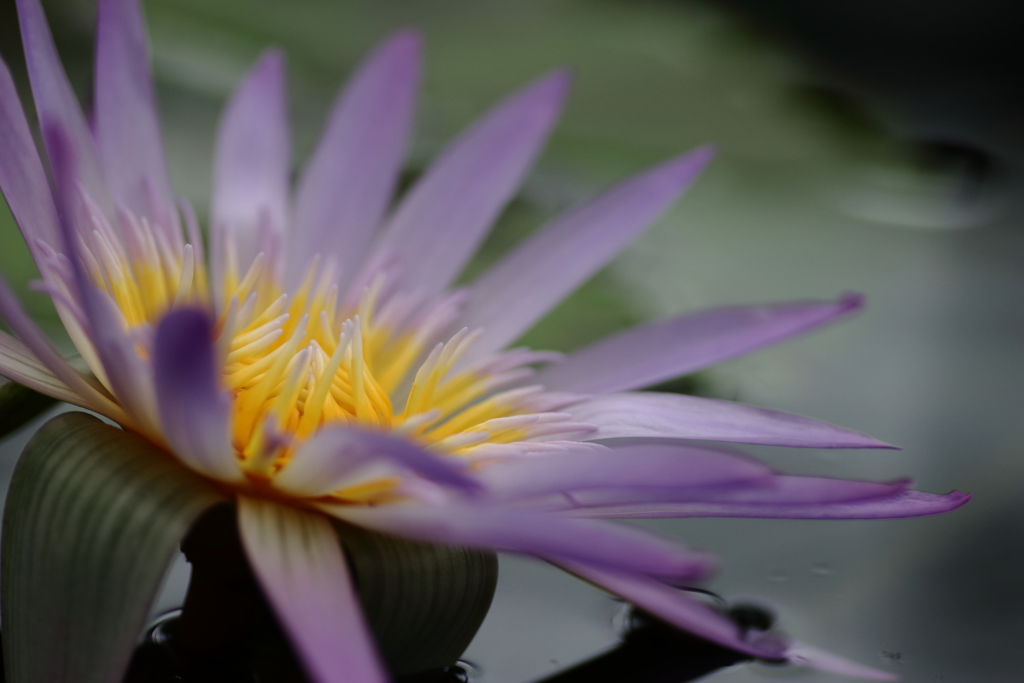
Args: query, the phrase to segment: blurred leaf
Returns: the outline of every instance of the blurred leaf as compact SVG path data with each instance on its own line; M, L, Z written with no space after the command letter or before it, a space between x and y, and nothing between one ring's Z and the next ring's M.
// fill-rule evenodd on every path
M453 665L475 636L489 609L496 588L498 569L497 558L493 552L470 548L422 543L375 532L332 520L344 546L366 619L377 641L381 656L394 676L413 674Z
M78 412L62 414L44 425L26 447L14 473L4 512L0 572L4 661L8 683L117 683L124 673L156 592L181 539L201 513L225 499L210 483L178 464L166 453L140 437Z

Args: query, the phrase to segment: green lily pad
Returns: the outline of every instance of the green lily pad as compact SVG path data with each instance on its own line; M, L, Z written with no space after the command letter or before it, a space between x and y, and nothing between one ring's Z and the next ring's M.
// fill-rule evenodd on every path
M4 510L0 572L4 661L9 683L113 683L121 679L158 588L172 558L194 521L206 510L225 499L210 483L178 464L172 457L138 435L120 430L83 413L65 413L46 423L28 444L15 470Z
M382 658L394 676L410 675L454 664L476 634L489 609L497 582L498 564L494 552L470 548L423 543L374 532L332 519L341 539L368 624L377 641Z

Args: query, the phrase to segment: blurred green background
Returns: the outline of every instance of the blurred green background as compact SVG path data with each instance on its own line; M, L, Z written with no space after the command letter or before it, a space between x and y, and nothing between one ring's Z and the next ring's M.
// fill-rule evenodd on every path
M993 173L990 148L981 159L956 147L919 144L896 108L845 91L841 78L724 9L708 3L611 0L376 0L145 0L164 133L174 186L205 215L209 202L212 141L220 109L236 81L266 46L281 46L288 55L297 165L309 156L335 92L363 53L397 27L419 26L426 35L426 73L409 175L420 171L453 135L503 94L559 65L573 66L576 81L566 111L544 155L468 272L474 272L547 219L626 175L697 145L714 142L720 153L708 171L666 218L527 335L525 344L566 351L636 322L707 306L797 298L831 298L850 290L868 294L868 312L833 329L714 368L695 383L702 393L800 413L842 424L904 447L903 452L865 453L759 449L758 454L788 471L883 479L911 474L926 491L967 490L977 496L965 509L939 518L884 522L666 521L648 525L720 553L724 566L714 590L771 605L794 636L903 675L905 681L1018 681L1024 664L1024 549L1024 389L1024 247L1018 186L1011 172ZM481 683L520 683L551 672L612 644L614 603L590 587L537 563L505 558L494 610L466 656L480 667ZM44 2L68 72L83 101L88 101L95 4L87 0ZM26 290L34 269L7 210L0 208L0 265L35 315L56 335L60 333L45 297ZM838 679L810 672L746 667L717 674L724 682L788 678L811 682ZM0 16L0 52L16 72L22 67L12 0L4 0ZM5 440L0 472L8 474L28 431ZM172 604L185 571L179 567L163 601Z

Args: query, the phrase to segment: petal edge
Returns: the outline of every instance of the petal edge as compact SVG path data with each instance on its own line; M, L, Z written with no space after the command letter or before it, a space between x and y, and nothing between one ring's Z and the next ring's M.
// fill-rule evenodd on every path
M387 679L355 596L338 537L329 521L322 515L285 506L271 501L240 496L238 500L238 520L243 546L258 580L315 683L348 683L352 681L385 683Z

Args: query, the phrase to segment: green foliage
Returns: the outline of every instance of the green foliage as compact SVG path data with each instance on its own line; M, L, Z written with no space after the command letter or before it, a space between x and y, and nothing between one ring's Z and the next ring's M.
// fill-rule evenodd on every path
M493 552L467 548L421 543L370 531L333 520L342 541L364 613L377 642L382 657L393 675L402 676L454 664L472 640L489 609L497 581L497 559Z
M137 435L120 430L83 413L65 413L48 422L27 445L14 473L4 512L0 572L4 661L8 683L116 683L123 675L150 606L173 555L195 520L206 510L225 499L212 485L176 462L169 455Z

